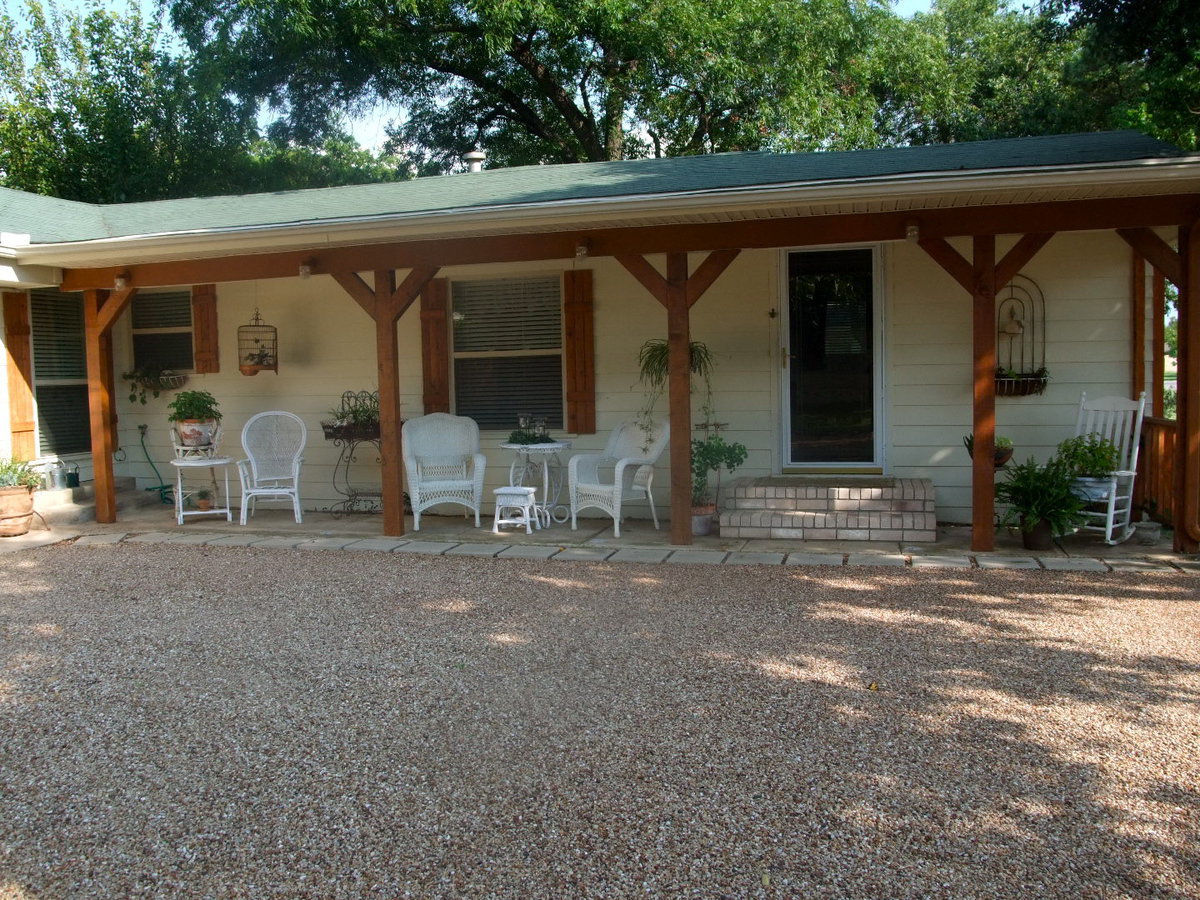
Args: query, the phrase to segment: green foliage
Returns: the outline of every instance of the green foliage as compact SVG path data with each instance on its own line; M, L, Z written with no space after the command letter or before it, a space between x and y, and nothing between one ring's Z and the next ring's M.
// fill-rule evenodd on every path
M53 3L25 0L25 26L6 13L0 17L0 183L8 187L87 202L110 203L391 180L409 176L407 161L377 159L337 132L315 147L300 146L280 135L262 141L257 130L257 105L226 92L221 73L183 52L167 52L174 38L159 20L144 20L137 4L131 2L123 15L91 4L85 11L58 11Z
M996 435L994 438L994 450L998 452L1013 449L1014 445L1012 439L1007 437ZM963 443L969 455L973 456L974 438L974 434L968 434L963 437Z
M1112 441L1094 434L1076 436L1062 441L1057 448L1058 456L1074 477L1098 478L1107 476L1116 470L1120 462L1119 450Z
M1177 393L1177 389L1169 389L1164 391L1164 418L1173 419L1177 418L1177 404L1178 400Z
M178 392L175 397L168 405L169 412L168 420L174 422L189 420L220 420L222 415L218 408L218 403L209 391L191 390Z
M30 468L30 462L12 457L7 459L0 458L0 487L14 487L21 486L36 489L42 485L42 478L40 474Z
M323 134L341 115L381 103L402 113L392 127L393 145L420 163L448 169L469 149L484 146L492 166L606 160L648 155L683 155L736 149L846 147L872 144L870 97L857 85L857 61L865 57L875 21L889 14L879 4L832 1L781 4L772 0L674 0L668 3L631 3L627 0L538 0L520 4L507 0L400 0L226 3L221 0L174 0L171 16L190 46L229 78L228 87L248 102L264 102L286 113L295 134L305 142Z
M539 434L534 431L526 429L516 429L510 433L506 443L524 445L555 443L557 439L547 434Z
M1073 474L1064 461L1056 456L1043 465L1031 458L1024 463L1010 464L1004 471L1004 480L996 484L995 498L1008 506L1001 520L1003 525L1019 525L1023 531L1032 531L1039 521L1049 521L1053 535L1060 536L1069 532L1082 521L1081 512L1085 502L1072 491Z
M748 453L747 449L743 444L726 442L719 434L712 434L702 440L693 438L691 458L692 482L692 506L701 506L719 499L720 476L722 469L731 473L744 463ZM708 485L709 475L712 471L718 475L715 488L710 496Z

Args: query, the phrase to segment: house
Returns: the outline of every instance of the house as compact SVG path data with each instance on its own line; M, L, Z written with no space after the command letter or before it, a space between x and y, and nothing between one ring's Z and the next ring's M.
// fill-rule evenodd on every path
M404 533L398 420L424 411L458 410L481 420L489 462L488 487L506 483L509 453L499 448L521 410L539 412L578 449L598 449L608 430L640 409L637 352L647 337L669 338L671 443L656 484L669 484L672 542L688 543L688 455L697 409L688 395L687 341L704 340L716 356L717 418L751 451L740 476L819 475L846 479L895 478L933 485L938 520L972 523L975 550L990 549L993 536L993 437L998 432L1014 439L1019 457L1045 455L1071 431L1080 392L1133 395L1147 386L1156 356L1148 297L1157 274L1181 289L1179 417L1184 455L1173 495L1179 549L1196 550L1200 535L1200 228L1200 158L1130 131L833 153L752 153L492 170L389 184L98 206L0 190L0 270L4 307L1 452L76 460L96 483L98 520L114 521L113 474L155 479L140 445L161 465L171 456L163 398L130 404L119 374L160 353L220 400L231 435L256 410L283 408L299 413L310 426L303 497L313 509L331 504L337 449L320 440L319 424L344 390L379 389L382 406L381 478L385 534ZM278 372L240 373L236 335L256 314L278 328ZM1048 370L1043 393L997 397L997 375L1034 374ZM969 461L960 439L973 431L978 452Z

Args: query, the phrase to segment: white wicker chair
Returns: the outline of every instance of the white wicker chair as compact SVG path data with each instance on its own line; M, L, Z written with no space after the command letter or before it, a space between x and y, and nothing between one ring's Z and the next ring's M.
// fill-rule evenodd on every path
M1119 453L1118 469L1104 480L1099 480L1078 491L1088 503L1083 512L1085 521L1080 530L1103 534L1106 544L1115 545L1129 538L1134 530L1132 519L1132 499L1145 405L1145 392L1136 401L1117 396L1108 396L1089 401L1085 392L1081 394L1075 435L1096 434L1113 442Z
M433 413L408 420L402 425L402 438L404 469L413 516L413 528L418 531L421 513L429 507L445 503L460 504L474 512L476 528L480 525L486 458L480 451L479 427L473 419L442 413Z
M649 503L655 529L659 526L652 493L653 467L669 441L668 423L664 420L654 420L648 433L636 422L625 422L618 426L611 434L602 454L577 454L570 459L568 466L568 481L572 530L577 529L577 512L589 508L598 508L614 518L614 537L620 537L620 528L622 503L625 498L645 498Z
M268 411L253 415L242 428L241 441L248 458L237 462L242 495L240 517L240 524L245 525L248 513L252 513L256 498L291 499L296 523L303 522L299 494L299 481L303 450L307 440L307 430L302 420L294 414L286 411Z

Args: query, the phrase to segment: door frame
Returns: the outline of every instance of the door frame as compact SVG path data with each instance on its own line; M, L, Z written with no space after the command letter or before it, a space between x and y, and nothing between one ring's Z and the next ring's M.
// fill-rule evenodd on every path
M779 420L781 425L779 449L782 473L787 474L883 474L886 466L886 427L884 394L886 357L885 338L885 293L883 286L886 263L886 246L878 243L851 243L816 247L808 246L784 248L780 250L777 263L779 274L779 308L781 312L780 350L781 354ZM860 463L846 462L810 463L791 461L791 438L792 434L790 384L791 369L789 271L789 258L792 253L825 252L868 250L872 253L873 357L873 398L874 440L873 461Z

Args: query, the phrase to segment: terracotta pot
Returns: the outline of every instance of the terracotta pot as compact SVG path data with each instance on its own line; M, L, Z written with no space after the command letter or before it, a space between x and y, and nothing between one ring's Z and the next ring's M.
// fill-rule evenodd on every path
M0 536L20 536L29 531L33 513L33 496L32 489L24 486L14 486L12 487L0 487Z
M1034 550L1049 550L1054 548L1051 524L1048 520L1040 519L1029 531L1025 527L1026 523L1023 517L1021 525L1022 542L1025 549Z

